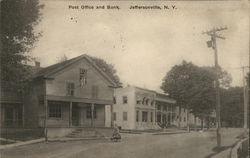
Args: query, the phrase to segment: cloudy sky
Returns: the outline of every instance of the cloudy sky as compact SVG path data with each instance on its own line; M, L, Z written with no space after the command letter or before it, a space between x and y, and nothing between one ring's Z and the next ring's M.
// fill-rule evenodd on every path
M233 85L242 85L242 73L239 67L249 65L249 6L247 2L226 1L208 2L209 1L199 2L192 1L188 2L155 1L144 2L140 1L136 2L129 1L115 2L116 1L93 2L53 0L54 1L41 1L44 5L42 20L35 30L42 31L43 35L32 50L31 55L41 62L42 67L48 66L57 62L59 58L65 54L69 58L73 58L82 54L86 54L102 58L115 66L122 81L125 85L128 84L135 85L151 89L158 90L164 76L174 65L180 64L182 60L189 61L201 66L214 66L214 57L213 50L207 47L206 42L211 38L201 32L216 27L227 26L229 29L219 33L227 39L223 40L218 39L219 64L233 76ZM69 5L95 5L119 5L120 10L99 10L69 9ZM151 5L168 6L175 5L178 9L172 10L129 10L130 5L142 5L153 6Z

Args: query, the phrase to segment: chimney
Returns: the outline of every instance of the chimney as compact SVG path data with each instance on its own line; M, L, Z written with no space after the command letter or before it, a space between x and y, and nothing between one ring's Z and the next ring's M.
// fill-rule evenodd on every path
M40 62L36 61L35 62L35 67L39 67L38 68L40 67Z

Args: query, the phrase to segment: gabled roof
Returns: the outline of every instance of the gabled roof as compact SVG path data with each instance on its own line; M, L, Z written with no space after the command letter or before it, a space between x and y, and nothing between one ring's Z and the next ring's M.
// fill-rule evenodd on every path
M98 67L95 63L88 55L84 54L84 55L79 56L62 62L52 65L42 69L35 74L34 77L34 78L43 77L48 78L52 75L77 62L81 60L82 59L86 59L89 63L91 65L103 76L106 80L114 86L118 86L106 73L102 71L100 67Z

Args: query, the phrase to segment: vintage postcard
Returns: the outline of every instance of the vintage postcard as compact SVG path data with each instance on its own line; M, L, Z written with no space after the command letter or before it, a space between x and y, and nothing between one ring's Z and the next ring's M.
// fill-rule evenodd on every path
M249 50L250 26L249 13L250 5L249 0L109 0L1 0L1 51L0 140L0 158L7 158L153 158L249 158Z

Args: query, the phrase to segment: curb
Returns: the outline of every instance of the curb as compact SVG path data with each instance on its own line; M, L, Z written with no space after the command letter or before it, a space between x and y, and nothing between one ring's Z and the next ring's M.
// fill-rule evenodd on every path
M86 140L103 140L110 139L110 137L93 137L79 138L67 138L63 137L65 138L52 138L48 139L48 142L60 142L61 141L62 142L71 141Z
M5 149L13 147L17 147L18 146L31 144L36 143L43 142L46 140L43 138L39 138L41 139L37 139L23 142L14 143L14 144L0 145L0 149Z
M246 138L245 138L239 141L231 150L230 154L230 158L238 158L237 151L241 146L243 142L249 139L248 137Z
M179 134L189 133L191 132L187 132L183 131L184 132L168 132L156 133L151 134L153 135L166 135Z

